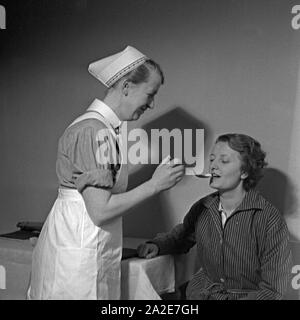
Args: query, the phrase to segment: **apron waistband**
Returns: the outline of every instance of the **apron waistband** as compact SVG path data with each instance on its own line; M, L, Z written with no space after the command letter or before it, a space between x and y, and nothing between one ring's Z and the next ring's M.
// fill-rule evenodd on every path
M58 191L58 198L60 199L67 200L65 199L72 200L83 200L83 198L81 194L75 189L71 189L59 188Z

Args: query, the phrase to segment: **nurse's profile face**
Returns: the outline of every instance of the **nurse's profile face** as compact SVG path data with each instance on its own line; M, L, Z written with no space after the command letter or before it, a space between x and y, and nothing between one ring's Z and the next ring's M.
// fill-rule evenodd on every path
M139 119L142 114L148 109L152 109L154 106L154 98L158 91L160 87L161 83L161 79L160 75L156 72L152 71L149 76L148 82L144 82L137 84L129 83L128 92L128 97L126 105L126 120L130 121Z
M212 175L210 182L211 187L220 191L226 191L233 190L237 188L242 188L243 180L247 178L247 173L243 173L241 169L242 167L242 163L240 153L230 148L229 143L218 141L214 146L211 152L209 159L209 168Z

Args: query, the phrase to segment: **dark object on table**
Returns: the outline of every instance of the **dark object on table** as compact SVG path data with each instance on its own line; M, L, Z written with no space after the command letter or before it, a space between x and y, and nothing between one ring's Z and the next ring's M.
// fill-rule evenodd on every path
M10 238L12 239L25 240L29 239L33 237L38 237L41 231L43 224L43 222L34 222L26 221L22 221L17 223L17 225L16 225L19 229L18 231L12 232L5 234L0 235L0 237Z
M38 222L24 221L20 221L22 222L18 222L16 226L21 230L28 231L36 231L40 232L42 230L43 222Z
M5 234L0 235L0 237L2 237L14 239L23 240L27 240L33 237L38 237L40 233L39 231L33 231L19 230L17 231Z
M40 233L40 231L36 230L32 230L33 226L28 227L28 225L24 226L20 226L23 227L20 230L13 232L5 234L0 235L0 237L22 240L27 240L33 237L38 237ZM137 250L132 248L123 248L122 251L122 260L129 259L129 258L138 257Z

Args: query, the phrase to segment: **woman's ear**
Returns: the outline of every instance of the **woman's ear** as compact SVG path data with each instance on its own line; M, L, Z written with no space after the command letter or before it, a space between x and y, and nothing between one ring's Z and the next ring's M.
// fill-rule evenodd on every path
M125 80L124 80L122 84L122 93L126 96L128 95L129 89L129 85L130 87L129 81Z
M241 179L243 180L247 178L248 177L248 173L246 172L242 172L241 175Z

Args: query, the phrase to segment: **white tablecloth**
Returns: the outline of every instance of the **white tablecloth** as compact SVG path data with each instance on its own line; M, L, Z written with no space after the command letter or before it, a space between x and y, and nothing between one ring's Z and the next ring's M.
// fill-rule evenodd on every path
M122 261L122 267L121 298L125 300L145 299L154 300L160 299L160 294L174 291L175 285L175 275L174 258L169 255L157 257L153 259L147 259L131 258ZM19 240L4 238L0 238L0 300L7 299L11 300L16 299L25 299L30 277L31 265L31 259L33 247L29 240ZM124 247L135 248L145 239L130 238L124 238Z
M160 294L175 291L175 274L174 257L170 255L166 255L164 256L159 256L152 259L147 259L133 258L122 261L122 272L121 295L122 299L137 300L157 300L161 299ZM145 241L145 239L131 238L125 238L123 246L130 248L136 248L141 243Z

